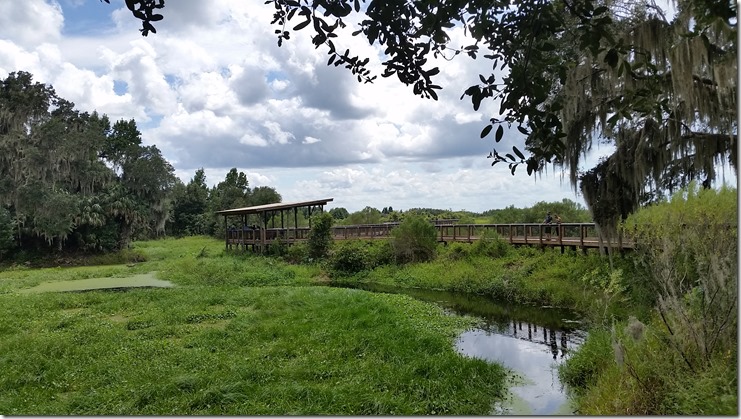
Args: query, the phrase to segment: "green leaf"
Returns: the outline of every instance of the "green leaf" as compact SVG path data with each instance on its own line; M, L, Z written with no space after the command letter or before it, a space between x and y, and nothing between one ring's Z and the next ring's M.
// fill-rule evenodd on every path
M524 160L525 158L524 156L516 146L513 146L513 150L517 156Z
M604 60L610 67L615 68L618 62L618 54L617 49L613 48L611 49L610 49L606 55Z
M309 25L310 21L311 23L310 19L300 23L293 28L293 30L297 31L302 29Z
M493 128L493 126L492 125L488 125L481 131L480 136L480 138L484 138L490 133ZM500 127L501 129L501 126Z
M496 132L495 141L498 142L502 139L503 135L503 126L501 125L500 124Z

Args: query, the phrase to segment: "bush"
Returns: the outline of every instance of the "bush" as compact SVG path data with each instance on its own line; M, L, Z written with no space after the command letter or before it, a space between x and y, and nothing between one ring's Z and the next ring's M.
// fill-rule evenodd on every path
M323 212L311 217L312 226L308 242L309 257L314 260L322 259L326 257L328 253L332 243L331 229L334 219L328 212Z
M497 258L506 256L512 248L512 246L494 231L486 230L479 239L472 244L472 254L481 255Z
M280 257L286 255L288 250L288 246L285 241L280 238L276 238L271 240L267 249L267 255Z
M336 245L331 254L329 265L332 272L343 275L352 274L363 271L369 267L371 258L368 249L368 243L361 240L349 240Z
M285 260L289 263L296 264L306 263L309 258L309 252L308 245L304 243L296 243L295 245L289 246L283 256Z
M366 242L368 245L367 249L368 253L368 267L369 269L393 263L395 259L394 250L389 240L373 240L375 241Z
M398 263L421 262L432 260L434 258L437 246L437 233L436 228L422 217L414 215L408 215L398 226L391 231L391 242L395 258Z
M624 228L636 241L637 254L646 269L651 272L653 285L658 293L658 307L667 330L671 330L672 347L681 353L684 358L698 370L704 367L717 352L723 352L737 343L738 297L738 279L737 190L730 188L714 189L701 189L694 184L672 196L670 200L640 210L627 219Z
M452 242L445 249L444 257L448 259L453 261L462 260L468 260L472 253L472 245L466 243Z

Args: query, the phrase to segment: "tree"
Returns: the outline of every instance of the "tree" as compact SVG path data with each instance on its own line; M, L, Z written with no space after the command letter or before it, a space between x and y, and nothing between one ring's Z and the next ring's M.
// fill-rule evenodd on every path
M265 186L261 186L253 189L250 199L250 205L255 206L276 203L280 203L282 199L281 195L272 187Z
M19 72L10 74L0 85L0 204L9 210L15 229L16 241L20 246L53 247L61 251L65 242L71 241L72 246L87 250L105 250L128 245L132 232L143 234L161 231L169 213L168 196L174 181L173 169L155 146L143 146L135 121L119 121L111 128L108 117L75 110L74 104L57 96L53 88L33 81L31 73Z
M121 120L114 124L111 134L107 137L101 154L113 168L117 175L117 183L110 188L108 193L110 213L119 224L119 248L127 247L133 235L145 237L162 234L170 212L170 193L175 184L174 168L167 161L156 146L142 146L141 135L133 119L128 121Z
M522 163L529 174L540 173L550 165L569 169L572 186L581 189L597 223L612 227L648 197L658 197L700 176L708 186L715 177L714 163L727 158L736 171L736 82L737 64L735 1L676 0L678 12L670 19L653 0L525 0L494 2L487 0L450 1L402 0L272 0L278 45L289 39L291 30L312 30L314 47L325 47L329 56L328 65L343 66L357 76L358 82L372 82L376 78L367 68L370 58L363 59L337 48L338 29L346 26L345 20L354 13L362 16L359 28L354 33L383 48L385 56L383 77L394 76L424 98L437 99L438 86L433 79L440 71L429 63L429 57L453 58L460 55L491 60L491 74L482 74L460 97L469 96L475 111L486 98L501 101L500 117L492 117L481 133L482 138L493 132L496 143L504 137L504 125L515 126L525 136L524 147L529 156L514 145L511 153L490 152L493 164L508 163L512 175ZM616 153L586 173L579 172L581 157L597 140L616 145ZM133 14L143 21L143 35L154 30L151 23L163 18L154 11L165 6L161 1L126 1ZM471 40L470 45L452 46L450 31L462 27Z
M323 211L312 216L312 225L307 244L309 249L309 257L315 260L318 260L326 257L333 242L331 229L333 222L333 217L328 213Z
M4 256L4 254L9 252L15 246L13 234L14 229L13 220L9 212L4 208L0 206L0 257Z
M80 215L83 197L95 194L111 177L110 171L97 158L98 151L103 141L108 125L108 119L95 114L82 113L74 109L74 104L58 97L52 87L33 82L31 73L19 72L10 74L0 84L0 180L0 204L10 209L19 243L40 238L50 245L55 243L58 250L62 249L63 243L75 228L90 221Z
M342 220L348 217L349 216L349 212L343 207L339 207L337 208L333 208L329 210L329 214L336 220Z
M178 234L188 235L207 234L208 232L207 224L204 218L208 207L209 190L206 181L206 177L203 167L196 171L194 176L187 185L177 186L174 192L173 230Z

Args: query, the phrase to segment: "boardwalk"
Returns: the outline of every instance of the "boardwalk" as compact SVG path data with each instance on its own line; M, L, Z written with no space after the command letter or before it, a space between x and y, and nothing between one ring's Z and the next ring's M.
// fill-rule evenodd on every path
M552 247L579 249L584 250L606 248L608 243L600 242L594 223L563 223L558 227L553 225L550 240L546 232L546 226L535 223L515 223L511 224L472 224L436 225L438 241L445 244L452 242L461 242L472 243L494 232L513 245ZM233 229L228 231L226 241L227 248L250 248L258 251L272 243L290 244L308 241L310 227L289 228L270 228L264 229L245 227L241 230ZM332 235L335 240L361 239L372 240L389 238L391 230L399 223L387 223L344 226L333 226ZM631 240L618 237L611 243L612 247L621 250L633 249L633 244Z

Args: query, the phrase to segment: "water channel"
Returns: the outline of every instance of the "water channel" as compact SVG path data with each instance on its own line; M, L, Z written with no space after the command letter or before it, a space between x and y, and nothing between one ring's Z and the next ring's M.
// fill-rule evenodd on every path
M574 413L562 384L558 379L557 368L586 338L586 332L579 329L579 318L574 312L561 309L507 304L482 296L441 291L399 288L372 284L353 285L339 285L375 292L402 293L421 300L437 304L449 313L475 316L483 319L482 327L464 332L457 338L456 347L461 354L499 363L515 372L518 377L511 384L511 391L505 402L492 407L492 415L569 415Z

